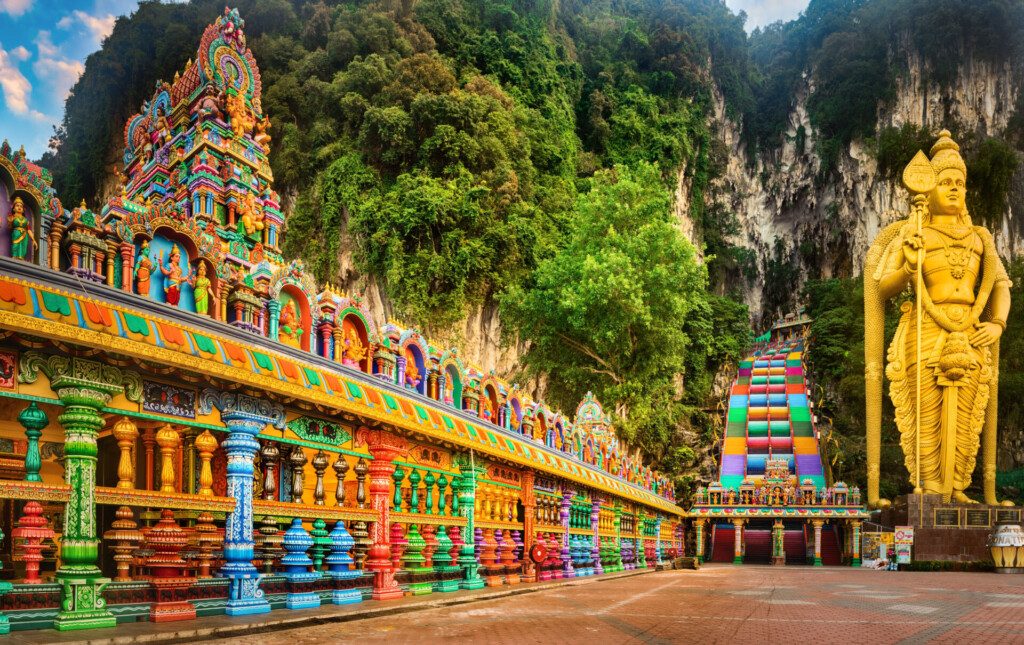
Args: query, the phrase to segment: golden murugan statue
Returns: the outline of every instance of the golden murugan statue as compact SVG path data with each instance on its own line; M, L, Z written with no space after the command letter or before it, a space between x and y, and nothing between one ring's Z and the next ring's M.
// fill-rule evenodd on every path
M888 507L889 501L879 497L880 436L885 302L912 287L918 302L904 302L898 327L888 351L886 369L906 466L916 493L941 494L944 501L975 502L966 496L976 462L980 439L984 435L983 466L984 500L995 505L996 415L999 339L1004 329L1010 306L1010 281L987 228L973 225L966 208L967 168L949 132L943 130L931 150L931 160L920 151L904 171L903 182L911 194L911 216L886 227L871 245L864 267L867 459L868 502L871 507Z

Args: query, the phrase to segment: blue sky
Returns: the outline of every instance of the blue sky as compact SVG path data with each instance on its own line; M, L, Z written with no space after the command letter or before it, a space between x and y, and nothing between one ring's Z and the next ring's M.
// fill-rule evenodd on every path
M103 39L112 29L117 16L132 12L138 6L138 0L0 0L0 139L6 138L16 147L23 144L30 158L38 158L45 150L54 125L62 119L64 101L69 90L83 70L85 58L99 47Z
M0 0L0 140L7 138L14 147L24 145L30 159L38 159L46 149L55 124L61 122L65 97L83 70L86 57L98 48L112 29L117 16L133 13L139 0ZM747 11L747 30L779 20L793 20L806 7L808 0L725 0L733 11Z

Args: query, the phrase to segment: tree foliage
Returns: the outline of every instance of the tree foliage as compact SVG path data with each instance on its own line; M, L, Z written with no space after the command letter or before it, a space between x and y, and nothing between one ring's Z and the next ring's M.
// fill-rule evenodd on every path
M676 469L688 465L678 449L677 428L686 423L695 402L702 403L710 389L712 375L723 362L737 359L750 338L746 307L707 295L707 268L697 263L693 247L671 222L671 193L659 183L659 168L643 161L632 168L621 165L595 173L590 191L579 196L569 224L566 242L555 255L540 262L530 286L511 289L502 300L503 320L530 340L525 360L532 373L555 374L548 391L550 402L568 408L589 389L615 409L619 434L658 459L667 458Z

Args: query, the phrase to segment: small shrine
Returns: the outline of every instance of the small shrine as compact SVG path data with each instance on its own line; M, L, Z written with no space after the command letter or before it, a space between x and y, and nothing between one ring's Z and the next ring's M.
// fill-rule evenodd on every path
M828 483L805 377L803 352L809 319L787 316L757 341L752 355L740 363L739 374L731 389L718 480L697 489L689 515L693 523L696 556L703 560L742 563L860 565L860 533L863 520L868 517L859 490L842 482Z

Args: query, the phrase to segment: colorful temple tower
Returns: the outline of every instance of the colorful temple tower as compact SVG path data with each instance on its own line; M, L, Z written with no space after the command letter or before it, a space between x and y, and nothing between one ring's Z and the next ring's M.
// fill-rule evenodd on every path
M739 374L730 391L718 480L699 490L689 515L693 520L697 558L710 561L833 564L845 561L859 567L860 526L869 515L861 504L859 489L827 481L806 379L803 354L810 323L808 317L790 315L776 323L770 331L756 339L753 353L739 365Z
M530 398L517 386L465 363L456 349L439 350L413 328L373 319L362 297L319 288L300 262L280 257L284 223L267 161L270 119L261 111L259 70L245 42L244 20L228 9L203 34L197 55L171 83L157 83L153 96L125 126L123 189L100 208L63 209L45 172L4 141L0 156L0 629L91 629L137 620L166 621L375 600L657 566L683 550L682 517L671 485L614 436L599 402L589 394L571 419Z

